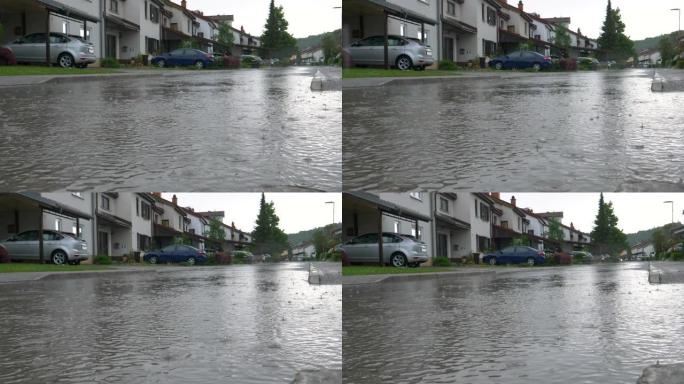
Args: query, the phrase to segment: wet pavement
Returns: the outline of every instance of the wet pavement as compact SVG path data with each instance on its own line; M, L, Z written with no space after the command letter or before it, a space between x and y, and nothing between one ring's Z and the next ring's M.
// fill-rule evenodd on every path
M651 91L654 70L632 70L566 73L542 73L534 76L504 72L488 77L442 79L438 82L397 82L379 87L345 88L343 99L343 168L345 189L375 191L402 191L420 189L514 190L557 191L684 191L684 148L681 144L684 139L684 114L681 107L684 103L684 92L655 93Z
M683 284L653 285L648 284L648 263L629 263L553 268L536 268L514 273L460 276L449 279L387 282L371 285L343 286L343 365L345 383L399 383L520 384L526 383L571 384L636 383L644 368L658 361L662 364L679 363L684 352L684 307L679 304L684 291Z
M341 90L318 92L310 90L312 76L318 67L293 68L245 69L237 71L188 71L185 75L138 77L134 79L116 78L3 88L0 100L0 146L3 160L0 164L0 190L14 191L19 190L134 190L139 189L199 191L216 190L247 191L266 190L289 191L341 191ZM322 68L328 78L341 78L341 69Z
M68 277L25 283L0 285L0 382L4 384L28 383L291 383L299 372L340 370L342 366L341 343L341 285L311 285L307 282L308 263L271 264L139 274L105 274L95 277Z

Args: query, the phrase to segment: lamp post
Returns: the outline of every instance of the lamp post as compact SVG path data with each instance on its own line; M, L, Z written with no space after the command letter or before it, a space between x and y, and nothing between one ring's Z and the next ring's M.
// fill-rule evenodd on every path
M327 201L329 202L325 202L325 204L332 204L333 210L333 219L332 223L335 224L335 202L333 201Z
M673 11L678 11L679 14L678 35L680 31L681 33L681 9L679 8L674 8L670 10Z
M664 204L671 204L672 212L672 217L671 222L673 225L674 221L674 202L672 201L665 201Z

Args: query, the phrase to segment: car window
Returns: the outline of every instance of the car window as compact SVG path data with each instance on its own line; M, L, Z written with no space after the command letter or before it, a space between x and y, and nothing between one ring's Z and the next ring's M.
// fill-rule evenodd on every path
M506 253L514 253L515 249L515 247L507 247L503 249L502 248L501 252Z
M26 231L17 235L17 240L20 241L37 241L38 239L38 231Z
M367 44L365 45L374 46L384 46L385 42L384 37L382 36L375 36L367 39Z
M27 36L27 43L38 44L43 44L46 42L46 38L45 34L35 34Z
M50 43L53 44L58 44L67 43L68 41L69 40L65 37L60 35L51 35L50 38Z
M398 38L394 37L390 37L389 39L388 37L388 46L401 46L402 44L402 40Z
M162 248L162 251L167 252L171 252L175 251L176 247L175 245L172 245Z
M386 243L400 243L404 240L401 237L387 234L383 235L383 242Z
M361 244L365 244L376 243L378 240L378 235L376 234L365 234L355 239L354 243Z
M183 55L184 50L182 49L177 49L175 50L170 52L170 54L175 55Z

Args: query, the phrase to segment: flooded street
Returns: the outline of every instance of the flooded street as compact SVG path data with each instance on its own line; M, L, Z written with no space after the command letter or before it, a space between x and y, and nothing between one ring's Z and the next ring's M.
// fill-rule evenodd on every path
M290 383L300 370L341 369L341 285L308 285L308 263L269 264L176 271L129 274L117 273L94 277L64 278L26 283L0 285L0 383L24 383Z
M557 384L634 384L645 367L658 361L662 364L680 362L684 351L684 307L678 305L684 292L684 284L648 285L648 263L619 264L536 269L512 273L501 267L494 274L353 286L345 285L343 292L343 346L345 383L444 383L477 384L503 383L510 384L536 383Z
M570 191L682 191L684 187L681 176L684 171L684 112L684 92L651 93L653 70L634 69L621 71L534 74L505 72L497 76L391 84L387 86L345 89L343 98L344 112L343 166L345 187L351 190L396 191L431 189Z
M3 151L0 167L0 190L82 190L94 188L101 190L181 190L188 191L229 190L235 192L262 190L295 191L341 191L341 90L314 92L309 88L316 67L293 67L289 68L243 69L238 71L186 71L181 75L171 71L169 76L123 78L4 88L0 100L0 147ZM339 78L342 71L334 68L322 68L328 77Z

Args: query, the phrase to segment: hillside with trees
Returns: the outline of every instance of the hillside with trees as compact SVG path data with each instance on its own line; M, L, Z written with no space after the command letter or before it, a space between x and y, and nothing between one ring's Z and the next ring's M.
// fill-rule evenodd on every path
M308 230L303 231L293 234L288 234L288 240L291 247L293 247L304 242L310 242L314 239L314 234L319 231L322 230L330 232L330 229L334 226L331 224L324 227L319 227ZM341 228L341 223L335 223L334 227L338 229Z

